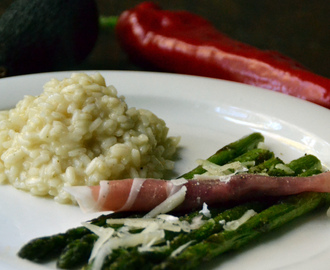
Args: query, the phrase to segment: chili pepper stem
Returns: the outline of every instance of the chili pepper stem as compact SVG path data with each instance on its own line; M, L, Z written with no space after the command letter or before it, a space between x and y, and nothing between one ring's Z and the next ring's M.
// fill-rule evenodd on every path
M117 23L119 18L118 16L102 16L102 14L99 18L99 23L100 29L106 30L113 31L116 26Z

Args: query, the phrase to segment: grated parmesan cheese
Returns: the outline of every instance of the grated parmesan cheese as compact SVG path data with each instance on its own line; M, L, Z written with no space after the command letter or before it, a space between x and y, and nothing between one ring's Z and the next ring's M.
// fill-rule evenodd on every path
M106 228L97 226L86 222L86 223L81 224L84 226L94 233L99 237L95 243L91 254L89 260L90 261L94 259L100 251L103 245L112 237L115 232L116 231L112 228Z
M129 247L133 247L141 245L143 249L144 248L164 241L165 234L164 230L157 229L153 228L151 229L147 227L146 229L139 233L132 234L128 233L121 236L114 235L114 236L106 240L107 241L102 240L103 244L99 247L94 260L92 270L101 270L104 260L108 255L112 253L113 250L123 247L125 248ZM94 253L94 246L92 253Z
M169 212L174 209L178 206L184 201L187 189L185 186L182 186L180 190L177 192L169 196L167 199L157 206L155 208L145 215L146 218L150 217L154 217L160 214L166 213Z
M286 174L291 175L289 174L294 174L294 171L286 165L281 163L277 164L276 163L275 168L278 169L283 170Z
M208 208L208 205L205 203L203 203L203 207L201 211L198 212L202 214L206 217L211 218L211 214Z
M157 228L169 231L178 232L183 231L187 232L191 231L191 230L190 226L186 223L185 222L181 222L177 217L169 215L158 215L157 217L153 218L133 218L113 219L109 219L107 220L107 224L111 225L120 224L125 226L129 228L130 229L139 229L146 228L152 224L153 224L158 227Z
M184 178L177 178L179 179L175 179L171 180L171 183L175 186L179 186L183 185L188 182L188 180Z
M199 215L193 218L191 222L185 221L181 221L178 217L167 214L160 214L155 217L132 218L112 219L107 219L107 224L112 225L118 224L123 226L117 230L110 227L101 227L88 223L83 223L84 226L100 237L98 239L94 245L89 261L93 261L92 270L101 270L105 258L115 249L133 247L138 247L139 252L151 251L158 248L156 245L165 241L165 231L169 231L178 232L182 231L187 232L197 229L208 221L202 220L203 215ZM194 241L190 241L172 252L171 256L175 256L181 252ZM132 233L131 230L142 229L142 231L138 233ZM210 220L214 222L213 218L208 220ZM167 248L169 247L167 243Z
M257 214L253 209L249 209L251 210L246 211L240 219L239 217L239 219L227 222L224 220L219 221L219 223L223 225L224 230L229 231L233 231L238 229L238 228L252 217Z
M194 242L196 241L192 240L184 244L179 247L171 253L170 257L174 257L181 253L182 251Z
M212 177L216 176L220 181L227 182L230 180L230 176L234 175L238 173L242 173L247 171L247 165L237 161L220 166L207 160L203 160L199 159L201 160L197 160L198 165L202 166L206 171L206 172L202 174L194 175L194 179L202 180L205 179L210 179L210 177Z

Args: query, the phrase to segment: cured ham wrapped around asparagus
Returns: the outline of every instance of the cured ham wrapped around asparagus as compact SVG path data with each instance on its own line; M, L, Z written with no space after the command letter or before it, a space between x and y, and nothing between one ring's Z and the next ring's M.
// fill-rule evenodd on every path
M307 192L330 192L330 171L316 175L305 177L275 177L262 175L248 174L239 174L231 176L212 177L206 180L190 180L180 179L174 180L140 179L141 178L106 181L101 181L100 186L82 187L72 187L65 189L73 195L81 207L85 211L150 211L165 201L170 199L181 191L182 196L172 208L183 210L190 210L199 208L205 203L208 205L218 205L266 197L283 196L292 195Z

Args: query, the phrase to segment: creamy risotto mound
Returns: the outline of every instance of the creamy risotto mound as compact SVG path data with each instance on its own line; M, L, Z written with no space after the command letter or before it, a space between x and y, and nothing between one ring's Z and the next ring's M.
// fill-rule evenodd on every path
M62 188L66 186L87 185L97 185L100 180L106 180L140 177L162 178L164 172L173 168L172 158L179 140L179 137L168 137L168 129L164 121L149 111L142 109L128 108L123 97L118 97L116 89L112 86L106 86L104 78L98 73L91 75L80 73L73 73L71 77L61 81L53 79L44 85L44 92L37 97L26 96L12 110L0 111L0 183L10 183L16 188L28 191L35 195L42 196L52 195L59 203L70 203L72 199Z

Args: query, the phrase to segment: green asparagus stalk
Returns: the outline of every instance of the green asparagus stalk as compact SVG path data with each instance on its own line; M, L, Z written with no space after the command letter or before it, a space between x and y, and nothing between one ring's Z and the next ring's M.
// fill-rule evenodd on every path
M322 168L322 165L319 159L313 155L306 155L302 157L292 161L287 166L295 172L294 174L295 176L302 175L307 171L310 171L306 174L308 174L312 171L321 172Z
M19 250L18 255L19 257L30 260L30 261L41 262L47 261L58 257L68 244L89 234L91 232L86 228L82 226L76 228L70 229L66 232L44 237L38 238L32 240L26 244ZM101 216L91 221L91 223L99 226L103 226L108 218L108 216L101 215Z
M214 163L218 165L223 165L228 163L234 159L251 150L257 148L260 142L264 142L264 137L259 133L253 133L249 135L229 144L225 146L219 150L214 154L207 159L209 161ZM195 174L201 174L205 172L205 171L200 165L191 171L179 177L187 179L192 179Z
M77 228L68 230L66 233L56 234L56 235L39 238L32 240L21 248L18 254L19 257L33 261L37 262L41 262L46 261L58 256L63 249L64 249L68 242L81 238L89 232L85 227L79 227Z
M284 164L284 162L280 159L277 157L273 157L275 158L271 158L261 163L256 165L249 168L248 173L253 174L262 174L275 175L273 174L272 173L273 168L274 169L277 164Z
M306 171L307 170L311 171L312 170L316 172L321 172L322 168L322 166L320 160L316 157L312 155L306 155L294 160L282 167L277 164L268 170L268 174L272 176L296 176L300 175Z
M268 160L274 158L274 153L266 149L258 148L247 151L246 153L245 153L232 160L232 162L233 162L237 161L247 165L245 166L248 168L249 168L253 166L256 166L263 163Z
M235 250L243 246L262 235L275 229L311 211L329 204L330 200L330 194L326 193L305 193L293 196L292 196L285 199L254 216L234 231L225 231L215 234L214 234L205 240L195 245L189 247L176 257L170 257L162 263L152 268L153 270L170 269L178 269L182 270L195 269L203 263L207 262L230 250Z
M77 268L77 266L82 266L88 262L88 257L89 259L94 244L98 237L95 234L91 233L83 236L82 238L69 242L69 244L65 246L64 250L61 253L57 261L57 267L59 268L66 269L70 269Z

